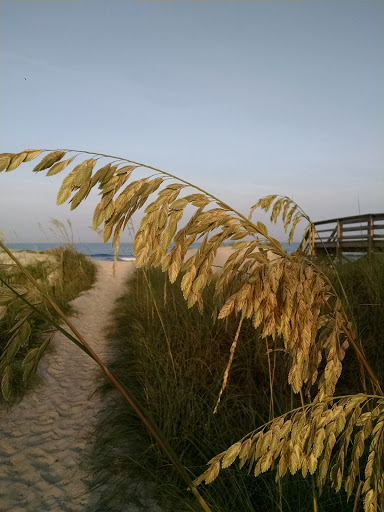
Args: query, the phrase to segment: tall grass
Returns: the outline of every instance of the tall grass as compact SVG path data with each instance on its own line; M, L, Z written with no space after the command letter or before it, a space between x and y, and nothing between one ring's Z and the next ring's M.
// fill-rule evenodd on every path
M138 270L127 286L126 292L119 300L115 310L115 322L109 345L112 355L109 367L121 381L135 387L135 393L179 454L184 465L196 474L204 472L206 461L230 445L244 434L267 422L271 415L271 382L268 367L272 369L273 413L275 417L292 408L300 406L300 399L292 393L285 377L289 368L289 361L277 342L265 342L249 321L244 323L228 386L216 415L212 414L220 387L229 352L237 327L237 321L231 317L225 322L211 322L215 305L212 286L206 292L204 313L187 309L178 283L171 285L160 271ZM109 397L101 414L89 462L95 473L94 486L108 481L99 510L120 510L122 506L139 495L136 486L138 477L153 487L153 492L161 506L170 510L193 510L193 501L186 498L185 487L173 472L168 471L168 465L122 400L113 396L111 387L107 385L102 389ZM236 511L309 510L312 506L312 485L299 475L284 477L279 489L272 474L263 474L256 479L233 467L208 488L207 502L217 511L229 510ZM365 354L377 352L371 363L379 375L383 360L376 356L383 351L382 340L376 338L382 324L382 315L367 315L367 304L382 304L383 290L377 283L383 283L382 255L374 255L340 266L338 270L359 328L364 329L364 339L369 341ZM353 498L348 506L345 495L334 493L328 486L319 499L320 511L353 510ZM337 393L359 391L359 383L348 370L341 375ZM351 372L357 372L351 357ZM331 269L332 278L338 283L337 277Z
M63 248L55 249L51 250L59 262L59 278L53 290L53 298L60 308L67 314L71 312L72 308L69 303L83 291L85 291L92 287L96 279L96 267L92 260L76 251L75 246L68 245Z
M384 382L384 301L383 297L384 289L384 253L369 253L353 261L336 262L334 266L329 266L325 261L323 264L326 272L327 272L345 305L345 309L350 312L350 317L365 355L370 362L380 382ZM348 361L344 369L344 381L352 383L356 369L357 360L347 353ZM342 287L346 294L347 300L344 298Z
M93 187L99 186L101 199L94 211L93 228L104 223L104 242L112 238L118 254L121 233L134 212L144 206L152 195L157 198L148 204L133 245L137 267L161 267L172 283L183 273L180 285L189 308L195 305L202 311L213 278L212 263L219 247L227 240L236 240L232 253L216 282L211 320L219 319L230 326L239 317L216 407L227 383L237 344L242 345L249 319L265 343L267 351L269 401L268 417L272 419L257 431L251 431L212 459L207 470L193 482L155 421L162 420L162 406L154 410L155 420L143 410L124 385L113 375L86 340L30 274L29 279L55 310L75 335L65 334L99 364L105 374L130 404L205 511L211 510L196 488L201 482L212 483L223 469L229 475L228 469L238 457L242 465L247 463L256 476L272 469L276 470L279 493L279 509L283 508L284 488L281 478L289 471L293 476L300 470L304 478L312 474L312 501L314 510L318 510L317 495L328 481L342 494L342 485L349 497L360 488L365 512L375 512L378 506L383 509L384 480L382 455L384 446L383 393L380 382L368 360L335 287L325 273L310 260L315 227L306 213L287 196L271 195L261 199L251 207L248 217L199 187L168 172L140 163L107 155L69 150L50 151L34 168L34 172L47 171L48 177L63 171L80 155L81 160L64 179L57 197L58 205L70 200L72 210L86 199ZM271 221L276 222L280 217L292 241L297 223L304 219L307 223L299 250L289 256L261 222L252 220L252 214L258 207L271 212ZM188 375L189 365L180 365L172 343L173 321L168 328L148 278L146 282L152 302L148 319L157 315L165 340L163 344L170 362L166 370L178 383L178 363L183 370L179 379ZM359 378L364 392L341 397L335 396L347 347L351 346L358 361ZM280 340L292 392L300 396L300 406L275 417L280 404L275 389L281 387L279 366L275 361L276 345ZM20 153L0 155L0 170L13 171L22 163L38 158L43 150L26 150ZM197 253L185 261L187 250L196 239L203 239ZM4 389L8 388L11 370L7 365L2 379ZM178 223L189 212L188 205L195 211L183 227ZM110 162L93 172L100 158L107 158ZM133 172L142 174L139 180L128 182ZM22 329L18 342L23 344L26 329ZM227 413L232 418L237 411L234 405ZM172 425L182 423L177 417L171 420ZM224 423L218 431L218 435L227 430ZM192 188L192 194L185 195L185 188ZM151 396L144 386L144 398ZM30 360L34 361L39 354L33 353ZM365 482L361 484L363 464ZM2 289L2 295L7 299L8 292ZM173 397L163 402L175 403ZM66 161L62 158L76 153ZM156 357L157 365L164 360ZM186 448L181 456L189 455ZM192 406L184 414L195 410ZM198 434L204 433L202 424ZM208 398L201 392L208 405Z
M52 257L47 260L34 262L26 266L27 271L38 281L48 295L58 304L60 308L68 314L74 311L70 302L82 292L90 288L96 280L96 267L90 259L76 251L74 246L67 245L46 252ZM34 313L27 317L31 329L29 336L18 350L10 365L13 376L9 399L13 401L21 398L27 389L31 387L33 374L27 379L23 379L23 362L29 351L43 346L44 342L52 335L54 331L49 320L57 321L58 317L54 309L45 304L43 309L46 319ZM5 350L13 334L12 328L29 312L21 299L14 299L7 307L6 313L0 321L0 357L5 355ZM29 281L25 274L17 267L13 266L0 270L0 278L12 286L29 287ZM4 365L4 357L1 364Z

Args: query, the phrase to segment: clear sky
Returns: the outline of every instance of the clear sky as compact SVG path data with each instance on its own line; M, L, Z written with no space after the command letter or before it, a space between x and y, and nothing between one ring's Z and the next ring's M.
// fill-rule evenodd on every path
M272 192L292 196L315 221L333 217L384 211L383 166L384 101L384 2L380 0L260 0L173 1L119 0L1 0L1 152L16 152L26 148L74 148L107 153L136 160L170 171L209 190L244 213L259 198ZM96 196L70 214L68 205L57 207L54 200L63 175L49 178L31 172L31 165L0 175L0 227L9 242L48 241L38 225L48 226L49 217L72 220L78 242L99 241L89 227ZM273 234L283 240L281 228L275 228Z

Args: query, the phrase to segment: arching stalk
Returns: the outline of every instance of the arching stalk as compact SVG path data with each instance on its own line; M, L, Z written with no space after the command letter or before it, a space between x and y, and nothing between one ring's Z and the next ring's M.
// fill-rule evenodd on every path
M63 329L59 329L69 340L79 346L79 342L84 352L92 358L99 366L103 371L107 377L130 405L133 409L149 433L156 441L164 453L173 465L194 495L196 499L205 512L211 512L209 507L199 492L172 448L160 430L151 418L146 415L142 409L130 395L126 389L110 371L108 368L67 317L27 270L4 244L0 239L0 246L15 263L27 278L44 297L57 314L70 329L78 340L76 340ZM31 306L20 294L13 290L14 293L21 298ZM11 286L7 285L11 290Z

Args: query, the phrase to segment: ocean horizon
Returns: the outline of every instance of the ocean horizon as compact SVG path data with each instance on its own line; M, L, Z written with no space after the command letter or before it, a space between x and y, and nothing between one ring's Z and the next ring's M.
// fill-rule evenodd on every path
M52 243L47 242L43 243L12 243L6 244L9 249L18 250L24 250L42 252L51 249L66 245L74 245L77 251L95 260L108 261L113 261L115 250L111 243L94 242L86 243L75 243L71 244L65 243ZM121 243L119 252L118 261L128 261L136 258L133 253L133 243ZM289 253L293 252L298 248L299 243L295 242L290 245L287 243L282 243L283 248ZM200 243L196 242L191 245L191 249L199 247Z

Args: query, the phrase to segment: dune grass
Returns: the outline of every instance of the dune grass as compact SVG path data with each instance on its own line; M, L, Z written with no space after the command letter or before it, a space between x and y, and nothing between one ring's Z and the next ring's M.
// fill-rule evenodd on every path
M83 291L87 290L92 287L96 279L96 267L92 260L84 255L77 252L74 246L69 245L62 248L50 250L56 257L59 262L59 279L53 291L53 297L57 305L67 314L72 311L72 307L69 303Z
M180 285L189 307L195 306L202 311L207 296L212 305L210 321L223 320L232 335L227 341L230 349L219 397L225 388L236 344L248 346L244 340L251 320L255 329L251 338L264 339L267 358L269 402L251 405L261 419L266 409L271 422L263 425L262 430L245 434L247 441L232 438L242 417L237 408L241 400L239 392L226 410L225 420L206 440L204 426L210 422L211 409L210 396L217 393L215 363L223 355L207 355L202 331L198 352L186 350L184 339L191 328L190 323L173 320L178 310L170 311L170 321L165 320L160 303L168 303L164 290L156 297L151 281L144 272L149 298L142 305L146 314L146 321L141 328L141 348L136 349L138 362L141 356L146 364L137 374L138 388L154 419L150 419L130 396L130 381L128 387L117 380L86 340L30 274L29 279L56 311L76 337L64 332L70 339L96 361L105 374L133 408L154 440L159 445L205 512L211 511L196 487L204 481L207 485L218 477L225 480L235 469L227 469L238 457L258 475L272 469L282 476L288 471L295 476L299 469L312 485L310 500L314 511L319 510L318 502L335 510L337 499L327 500L327 487L319 502L316 496L327 480L344 501L360 491L365 512L384 510L383 447L383 393L380 382L364 354L363 343L359 339L335 288L323 271L314 265L311 259L315 227L308 215L289 197L275 194L259 199L246 216L211 193L169 172L141 163L104 154L67 149L49 151L32 170L38 172L48 169L47 177L61 172L79 156L80 160L64 179L57 196L57 205L69 201L74 210L97 185L102 198L94 210L93 229L104 223L103 237L105 242L112 238L117 256L122 231L135 211L147 205L133 244L137 267L161 266L172 283L183 273ZM171 443L186 439L179 432L192 432L191 442L204 439L216 455L205 473L193 482L187 471L191 472L201 464L197 459L190 459L191 469L186 469L168 442L164 430L172 436ZM260 208L270 212L272 223L281 218L292 242L297 224L303 220L307 223L298 252L288 255L262 222L252 219L253 212ZM296 491L296 476L278 480L277 490L270 476L260 476L257 484L257 507L271 494L259 487L265 482L279 508L301 505L300 495ZM216 284L216 294L213 302L209 292L212 279L212 264L218 249L227 240L236 240L233 257L228 259ZM0 170L13 171L23 163L38 158L44 151L29 149L17 154L7 153L0 155ZM203 366L205 355L214 368L209 370L210 393L205 395L202 389L194 389L188 379L190 366L199 380L204 371L190 363L195 359ZM358 371L351 376L352 383L340 378L348 345L358 361ZM161 348L169 360L169 364L148 335L147 323L153 323L156 314L159 322L157 332L163 332ZM288 373L290 409L294 406L293 392L300 396L301 405L295 410L287 410L283 375ZM235 390L247 391L246 370L242 367L240 373L231 370L230 381L242 383ZM206 492L209 496L219 486L221 490L211 508L220 508L228 487L216 482ZM24 343L29 329L25 318L18 326L17 351ZM7 360L2 377L2 388L8 394L12 371ZM178 485L160 475L161 480L176 501ZM202 240L199 250L184 264L186 253L196 239ZM202 411L196 415L197 427L183 420L195 410ZM142 354L146 347L155 354L152 367ZM38 363L39 352L31 354L26 370ZM192 452L181 444L178 449L184 462ZM336 397L344 380L349 397ZM243 495L237 482L229 497ZM93 173L101 157L111 161ZM255 388L258 401L264 386L258 382ZM196 391L206 407L206 411L195 402ZM224 445L229 427L233 446ZM141 178L127 184L133 172ZM255 365L250 373L259 375L260 369ZM284 415L276 419L278 408L284 409ZM142 282L136 293L140 297L144 286ZM222 344L212 342L213 348L222 349ZM148 383L142 373L153 375ZM160 371L159 364L166 365L166 373ZM344 472L345 462L351 457L348 469ZM123 474L119 463L115 475ZM197 452L206 454L202 443ZM230 399L230 391L226 389L225 398ZM281 348L285 357L280 361ZM253 349L248 358L253 361ZM356 447L350 452L350 442ZM224 510L231 504L226 500ZM289 492L284 492L287 481ZM5 290L4 300L9 301Z
M286 380L289 362L278 341L267 345L250 323L245 322L225 393L217 413L213 414L229 352L237 327L236 319L231 317L225 321L212 322L214 304L212 286L207 290L203 315L195 308L188 310L178 284L170 285L165 274L155 270L138 270L127 286L127 292L118 302L115 312L116 323L110 341L111 359L110 368L119 379L134 388L137 398L147 409L190 471L197 475L202 473L208 460L248 432L287 410L301 405L298 395L294 395ZM170 510L193 510L193 500L186 498L185 487L152 443L129 409L120 398L114 397L107 383L103 390L110 398L101 414L94 444L89 456L95 476L94 484L109 483L99 510L106 506L117 511L131 499L137 498L137 479L148 482L161 507ZM312 510L312 484L299 475L286 476L276 485L274 475L267 473L254 478L234 466L201 492L213 510L243 511ZM358 331L365 340L364 348L374 370L381 376L383 345L382 335L383 271L383 255L373 255L337 267L340 278L348 297ZM350 350L337 388L338 394L360 392L360 383L356 378L357 364ZM347 504L344 492L337 494L327 487L318 499L320 511L353 510L353 495ZM325 269L337 285L335 269ZM274 378L271 382L269 368Z
M82 292L90 288L96 280L96 268L93 262L82 254L78 253L72 245L67 245L47 252L51 257L47 260L34 262L26 266L27 270L41 285L49 296L58 304L60 308L68 314L74 311L70 302ZM29 378L23 380L23 361L29 351L43 346L44 342L50 338L54 331L48 321L33 312L27 319L30 329L29 335L10 362L13 377L11 391L9 398L11 402L20 399L33 383L32 372ZM5 356L6 348L13 334L12 328L28 314L26 306L19 298L7 305L6 313L0 321L0 356ZM28 288L29 284L26 276L16 266L0 269L0 276L7 284L16 285ZM38 305L47 317L57 322L58 317L55 311L49 305L41 303ZM2 365L4 365L5 357L2 358ZM48 342L43 348L48 349ZM33 297L38 301L38 296Z
M384 382L384 304L383 300L384 282L384 253L371 253L363 256L354 261L349 261L336 263L334 268L327 265L326 270L345 305L345 308L349 313L362 348L367 359L371 365L380 382ZM348 364L344 365L346 374L344 378L346 382L351 382L358 363L354 357L348 357ZM343 296L341 285L344 289L348 300L348 304Z

